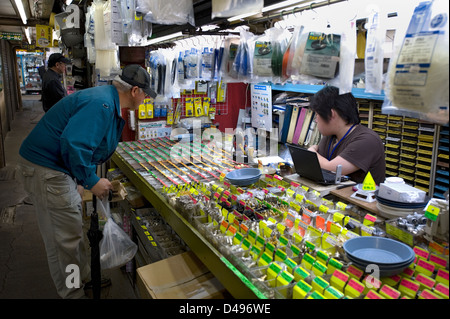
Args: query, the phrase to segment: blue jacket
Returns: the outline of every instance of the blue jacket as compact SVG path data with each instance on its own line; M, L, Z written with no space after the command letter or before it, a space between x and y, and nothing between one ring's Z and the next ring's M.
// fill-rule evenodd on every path
M77 179L77 183L90 190L100 179L96 174L96 165L105 162L114 152L120 140L125 121L121 117L119 96L116 88L111 85L83 89L64 98L57 103L46 113L27 137L22 144L19 152L21 156L33 163L59 171L64 172Z

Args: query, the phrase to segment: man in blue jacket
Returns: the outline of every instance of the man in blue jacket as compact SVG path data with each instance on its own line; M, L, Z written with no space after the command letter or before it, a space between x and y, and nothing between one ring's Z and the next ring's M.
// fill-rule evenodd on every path
M86 282L90 280L90 269L83 238L80 187L87 189L100 199L108 195L112 186L109 180L96 175L97 165L107 161L114 152L120 140L125 121L121 116L121 109L128 108L134 111L149 94L153 98L157 95L150 87L150 75L140 65L128 65L123 69L122 74L114 79L111 85L90 88L76 92L64 98L57 103L46 113L24 141L19 152L22 157L18 165L18 176L22 179L25 189L30 195L35 207L39 226L45 244L51 275L61 298L85 298L83 286L68 284L68 276L75 265L79 267L80 281Z

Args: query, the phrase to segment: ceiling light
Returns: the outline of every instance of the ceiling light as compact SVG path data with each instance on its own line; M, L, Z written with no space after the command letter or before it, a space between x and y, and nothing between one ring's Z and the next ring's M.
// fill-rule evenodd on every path
M65 2L67 6L71 4L73 0L66 0Z
M310 2L311 1L288 0L287 1L283 1L269 6L263 8L262 11L262 12L266 12L275 10L283 8L294 5L300 4L300 3L302 4L306 2Z
M23 0L15 0L15 3L18 10L21 18L23 22L23 24L27 24L27 18L24 7L22 1Z
M31 41L30 28L28 27L25 28L25 34L29 45L30 43L31 45Z
M165 40L174 39L172 38L182 37L183 35L182 31L175 33L160 37L154 39L150 39L150 40L146 42L146 45L149 45L165 41Z
M237 20L241 20L250 16L256 15L256 14L260 13L259 11L257 12L252 12L239 15L226 19L230 22L237 21Z

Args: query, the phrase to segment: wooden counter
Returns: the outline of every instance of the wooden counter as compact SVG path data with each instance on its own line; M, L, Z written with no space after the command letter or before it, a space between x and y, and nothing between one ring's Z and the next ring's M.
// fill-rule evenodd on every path
M360 200L356 198L351 197L351 196L354 192L351 186L345 188L330 190L330 194L335 196L345 201L358 206L374 214L379 215L379 211L376 205L376 201L370 203L363 200Z

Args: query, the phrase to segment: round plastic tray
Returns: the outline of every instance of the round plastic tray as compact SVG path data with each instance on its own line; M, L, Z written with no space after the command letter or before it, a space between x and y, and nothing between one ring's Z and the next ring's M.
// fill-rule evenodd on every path
M228 179L233 185L242 186L250 185L258 181L261 175L260 169L256 168L244 168L240 169L234 170L226 174L226 179Z
M415 257L415 253L410 247L405 244L395 240L387 238L371 236L372 237L358 237L347 240L344 244L343 247L346 253L350 256L367 263L372 263L380 265L392 265L392 266L404 264Z

